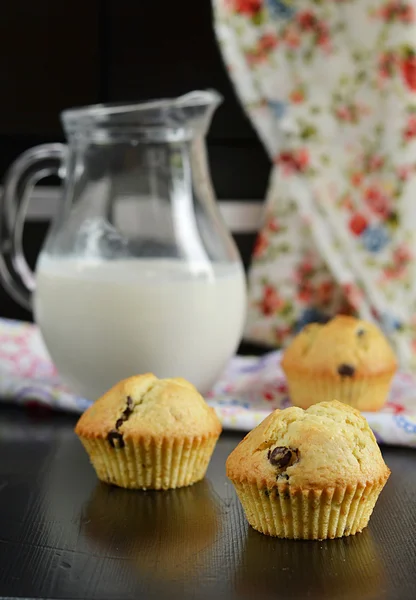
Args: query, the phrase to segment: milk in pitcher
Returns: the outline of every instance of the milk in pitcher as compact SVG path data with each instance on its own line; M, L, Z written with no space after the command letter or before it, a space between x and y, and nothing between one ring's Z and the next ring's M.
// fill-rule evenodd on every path
M41 329L43 337L61 376L71 389L81 396L93 401L120 380L135 374L152 372L159 377L183 377L195 384L203 394L210 389L237 348L243 330L245 311L245 277L240 263L197 264L173 259L154 259L91 260L72 258L54 258L44 255L39 262L36 275L35 318Z

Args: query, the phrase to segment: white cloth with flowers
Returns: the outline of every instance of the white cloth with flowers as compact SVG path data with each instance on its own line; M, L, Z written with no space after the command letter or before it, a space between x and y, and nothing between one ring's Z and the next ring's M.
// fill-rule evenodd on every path
M216 32L229 73L242 103L273 163L263 225L258 237L249 278L250 306L246 333L249 338L279 346L287 341L297 328L309 321L324 320L337 312L352 312L377 322L392 341L403 369L416 372L416 6L416 0L213 0Z

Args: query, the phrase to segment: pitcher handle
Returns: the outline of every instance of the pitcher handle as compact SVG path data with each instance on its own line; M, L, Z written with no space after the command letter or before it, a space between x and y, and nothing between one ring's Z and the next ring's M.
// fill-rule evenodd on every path
M12 298L27 310L32 310L32 296L35 286L34 274L27 263L23 250L22 238L26 214L32 190L39 180L52 175L59 175L61 166L66 155L67 145L56 143L37 145L21 154L10 167L6 174L4 182L2 202L0 206L0 278Z

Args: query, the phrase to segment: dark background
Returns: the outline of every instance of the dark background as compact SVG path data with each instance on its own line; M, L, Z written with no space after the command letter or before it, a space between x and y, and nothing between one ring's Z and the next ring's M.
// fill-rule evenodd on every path
M159 97L180 95L194 89L216 88L224 97L224 102L216 113L208 138L208 145L211 174L218 199L237 200L263 200L269 172L269 161L248 120L241 109L223 64L213 31L211 0L182 0L178 3L167 0L36 0L13 0L2 5L0 25L0 70L2 77L0 100L0 174L2 179L10 163L24 150L36 144L64 140L59 118L60 111L65 108L101 102L138 101ZM30 262L34 264L48 224L34 221L26 226L25 247ZM14 318L30 318L30 314L19 308L0 288L0 316ZM240 235L237 239L246 264L249 258L254 235Z

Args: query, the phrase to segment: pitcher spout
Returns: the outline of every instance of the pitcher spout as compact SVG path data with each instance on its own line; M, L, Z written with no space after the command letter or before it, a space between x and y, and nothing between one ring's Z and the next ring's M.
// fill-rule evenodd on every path
M201 134L205 135L208 130L214 113L217 107L222 103L223 99L221 95L214 90L207 90L201 91L197 90L178 97L174 102L174 106L178 111L178 116L182 117L184 123L194 126L198 126Z
M106 134L111 133L113 138L117 135L135 132L140 138L160 140L169 140L175 131L174 137L179 136L192 137L197 134L205 135L209 127L213 113L222 100L221 94L213 90L191 91L177 98L162 99L132 104L113 104L97 105L66 110L62 114L63 125L69 137L75 136L107 138Z

